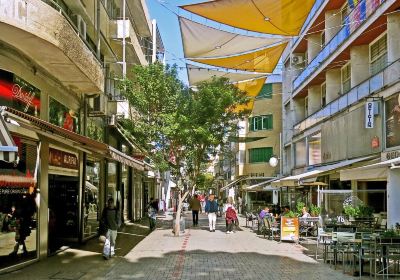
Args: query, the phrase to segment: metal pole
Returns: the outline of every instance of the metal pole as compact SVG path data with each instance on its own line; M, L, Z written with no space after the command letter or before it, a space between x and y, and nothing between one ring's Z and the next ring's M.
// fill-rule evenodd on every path
M156 21L154 18L152 21L152 41L153 45L152 52L152 63L155 63L157 58L156 54L157 52L157 34Z
M282 132L280 132L279 137L279 141L280 157L279 155L280 159L280 165L279 169L280 168L279 172L280 178L282 178L283 170L283 153L282 136Z
M123 6L122 13L123 21L123 36L122 40L123 50L123 77L125 80L126 76L126 39L125 41L126 33L126 0L123 0Z

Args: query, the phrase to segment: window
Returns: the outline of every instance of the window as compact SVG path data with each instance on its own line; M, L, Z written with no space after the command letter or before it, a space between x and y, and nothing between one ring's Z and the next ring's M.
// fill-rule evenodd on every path
M324 84L321 84L321 108L325 107L326 105L326 83L322 83Z
M342 87L342 94L347 93L351 88L351 64L349 63L342 67L341 71Z
M257 99L265 98L272 99L273 88L272 84L264 84L259 94L258 93Z
M253 163L268 162L271 157L272 157L273 153L273 148L271 147L265 147L263 148L259 148L249 149L249 163Z
M386 67L387 63L387 36L386 34L380 38L370 45L370 67L371 75L375 75L376 74Z
M250 118L249 119L249 131L267 130L272 129L273 129L273 115L265 115L263 116L257 116Z
M305 115L307 118L309 110L308 100L308 96L306 96L304 100L304 103Z
M325 32L324 30L321 34L321 49L325 46L326 36Z

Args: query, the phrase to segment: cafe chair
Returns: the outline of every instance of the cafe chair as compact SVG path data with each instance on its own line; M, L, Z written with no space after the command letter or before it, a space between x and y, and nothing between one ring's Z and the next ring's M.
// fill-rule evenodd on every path
M334 248L335 254L335 270L337 265L338 259L338 255L342 256L341 260L343 271L344 274L346 270L346 264L349 258L349 255L353 257L357 250L354 245L355 235L355 233L347 232L337 232L336 235L336 243ZM353 268L354 262L350 260L350 264Z
M317 241L315 255L315 259L318 260L319 252L319 247L321 243L323 246L323 258L324 262L326 262L328 258L327 257L328 252L328 248L332 243L332 232L325 231L322 227L318 227L317 232Z
M361 244L360 244L358 252L355 253L355 257L358 259L359 269L359 278L361 278L363 273L363 267L365 262L369 262L369 273L370 279L373 274L375 274L375 268L374 270L372 269L376 267L376 254L375 250L376 248L375 244L375 240L372 234L373 233L362 232L361 235Z

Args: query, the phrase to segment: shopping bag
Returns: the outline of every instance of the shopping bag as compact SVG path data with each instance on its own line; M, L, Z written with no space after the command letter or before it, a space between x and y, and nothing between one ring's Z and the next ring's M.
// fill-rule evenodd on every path
M111 246L109 238L106 238L103 249L103 256L108 259L111 255Z

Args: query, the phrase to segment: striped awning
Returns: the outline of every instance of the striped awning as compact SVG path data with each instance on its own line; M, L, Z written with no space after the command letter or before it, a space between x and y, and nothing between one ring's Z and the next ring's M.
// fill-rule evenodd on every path
M0 160L2 161L11 162L15 162L17 161L18 153L18 148L15 144L9 132L6 124L4 120L2 115L0 113Z

